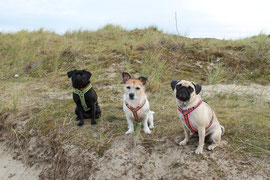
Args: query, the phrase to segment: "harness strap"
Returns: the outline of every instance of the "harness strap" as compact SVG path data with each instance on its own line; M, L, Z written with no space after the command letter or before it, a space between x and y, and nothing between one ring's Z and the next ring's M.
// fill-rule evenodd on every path
M202 102L201 100L198 104L193 107L186 110L184 110L178 106L177 107L178 111L183 115L185 123L188 128L193 134L198 135L198 133L197 129L194 128L190 122L190 118L189 117L192 112L202 104ZM206 128L207 130L213 123L214 116L213 114L213 110L212 112L212 116L211 120L209 124Z
M85 111L89 111L90 109L91 108L87 107L84 95L86 93L92 88L92 84L89 84L88 87L82 90L77 89L73 88L73 92L79 96L80 98L81 104L84 110Z
M125 103L127 107L133 114L135 121L139 121L140 119L140 117L138 113L139 110L142 109L146 102L146 99L142 104L142 105L135 107L133 107L127 104L129 103L125 102Z

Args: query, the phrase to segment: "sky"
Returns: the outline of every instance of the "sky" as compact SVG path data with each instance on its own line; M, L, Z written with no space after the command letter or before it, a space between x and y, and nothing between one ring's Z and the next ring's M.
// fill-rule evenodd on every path
M203 38L236 39L256 35L260 33L270 34L270 0L0 0L0 32L16 32L25 29L30 31L42 28L62 34L67 31L80 30L96 30L103 27L108 24L112 24L119 25L126 29L145 28L150 26L154 26L166 33L177 34L176 28L175 13L177 16L178 34L193 38Z

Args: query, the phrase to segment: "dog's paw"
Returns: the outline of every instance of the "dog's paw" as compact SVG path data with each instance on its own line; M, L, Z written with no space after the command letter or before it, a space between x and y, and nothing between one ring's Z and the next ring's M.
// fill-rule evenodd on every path
M202 154L203 152L203 148L202 147L198 147L195 152L195 154Z
M213 145L209 145L207 148L207 150L212 151L214 150L217 145L215 144L211 144Z
M91 121L91 125L96 125L98 123L95 121Z
M151 130L148 128L149 129L144 129L144 132L147 134L151 134Z
M134 130L133 129L129 129L128 132L127 130L125 134L130 134L134 132Z
M76 125L80 126L84 126L82 125L85 123L81 122Z
M152 124L148 127L151 129L155 128L154 127L154 125Z
M179 143L180 146L185 146L187 144L187 140L183 139L185 140L183 140L180 142Z

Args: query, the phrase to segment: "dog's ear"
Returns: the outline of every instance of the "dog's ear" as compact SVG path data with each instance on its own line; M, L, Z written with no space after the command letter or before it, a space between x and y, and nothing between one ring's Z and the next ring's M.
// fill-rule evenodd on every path
M88 71L84 70L83 69L83 73L85 73L86 74L88 79L90 79L92 75L92 73Z
M176 85L179 81L174 80L172 81L171 82L171 86L172 90L174 90Z
M129 73L125 72L122 73L123 81L125 84L130 78L131 80L131 77Z
M148 80L148 79L149 78L145 77L142 76L137 79L140 80L143 84L144 86Z
M72 75L76 70L77 72L76 68L75 70L67 72L68 79L69 77L70 79Z
M196 84L193 82L191 83L193 84L195 88L196 94L199 94L202 88L200 85Z

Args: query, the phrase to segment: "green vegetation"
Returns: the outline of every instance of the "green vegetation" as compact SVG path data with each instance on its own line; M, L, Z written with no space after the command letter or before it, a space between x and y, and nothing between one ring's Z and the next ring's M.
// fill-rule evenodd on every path
M163 143L155 140L164 137L172 140L177 136L183 136L183 131L177 115L175 101L170 88L170 82L174 79L185 79L204 84L234 83L241 84L257 83L265 85L270 83L270 37L263 34L242 40L193 39L165 34L153 27L128 31L116 26L108 25L97 31L74 31L59 35L52 32L41 30L33 32L23 31L16 33L0 33L0 98L0 129L17 133L8 137L16 142L18 138L27 142L33 137L38 137L42 141L44 136L55 148L60 148L64 144L74 144L85 148L94 149L101 155L116 137L123 136L127 128L126 120L122 108L122 97L121 72L126 71L135 76L144 75L149 77L147 88L151 109L155 111L154 118L156 126L151 136L153 140L149 143ZM251 152L260 155L269 155L270 149L269 141L270 123L269 101L255 101L253 96L247 95L220 94L206 98L215 111L220 121L226 128L226 135L222 138L233 144L227 148L238 149L233 152ZM89 121L81 128L76 126L74 110L75 105L71 97L72 90L70 80L66 77L66 72L73 69L86 69L93 73L91 81L98 94L102 112L102 118L98 120L98 126L91 126ZM21 119L27 119L26 123L21 125ZM146 134L141 133L140 138L147 138ZM14 74L19 74L20 78L14 78Z
M67 32L63 36L50 32L42 30L31 32L23 31L13 34L0 34L0 79L8 79L12 77L16 74L29 78L51 77L53 74L64 73L68 70L74 68L82 68L89 69L97 73L108 68L114 63L118 64L123 63L124 70L140 73L144 73L150 77L154 85L171 79L171 77L188 78L191 76L194 81L200 82L211 81L209 76L215 76L220 73L209 72L213 68L222 69L223 83L237 82L241 83L246 82L254 82L264 84L268 84L270 80L269 74L270 38L266 35L261 34L250 38L233 41L229 40L205 39L188 39L188 38L165 34L153 27L146 29L136 29L131 31L127 31L117 26L108 25L103 28L95 32L89 31L81 31ZM166 75L162 74L166 71Z

